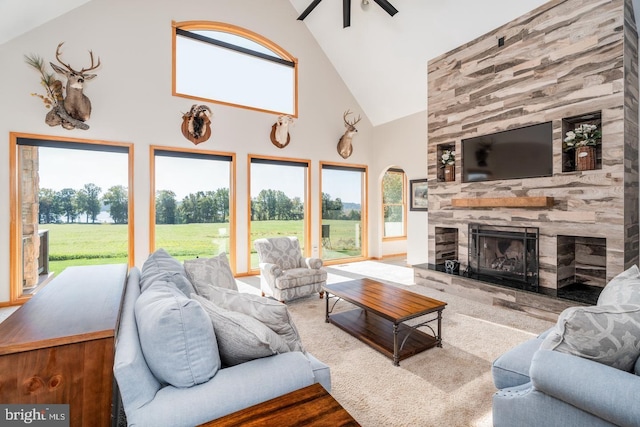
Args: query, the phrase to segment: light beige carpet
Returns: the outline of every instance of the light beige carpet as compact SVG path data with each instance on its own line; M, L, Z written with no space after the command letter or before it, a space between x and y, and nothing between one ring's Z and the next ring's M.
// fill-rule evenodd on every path
M492 395L495 391L490 372L491 362L503 352L551 327L552 323L501 308L489 306L413 284L413 269L370 261L329 268L329 282L337 282L365 276L372 277L449 303L443 313L443 348L433 348L400 362L400 367L394 367L389 359L333 325L324 322L325 302L314 296L292 302L288 305L306 349L331 367L332 394L362 426L381 427L397 426L426 427L433 426L488 427L492 425L491 407ZM337 309L352 308L347 302L339 302Z

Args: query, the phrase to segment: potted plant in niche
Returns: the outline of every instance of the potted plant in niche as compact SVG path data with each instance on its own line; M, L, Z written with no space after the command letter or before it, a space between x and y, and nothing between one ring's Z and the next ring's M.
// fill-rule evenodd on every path
M579 171L596 169L596 148L601 142L601 133L597 125L584 123L579 125L572 131L568 131L564 140L564 147L565 151L575 151L575 170Z
M444 168L444 181L455 181L455 150L446 149L442 151L441 158L442 168Z

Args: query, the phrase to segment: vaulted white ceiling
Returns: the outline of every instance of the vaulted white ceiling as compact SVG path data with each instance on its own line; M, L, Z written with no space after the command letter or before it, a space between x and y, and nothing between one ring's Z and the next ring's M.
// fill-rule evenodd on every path
M337 0L324 0L299 25L306 25L355 97L362 111L374 125L379 125L426 110L427 95L426 78L428 61L516 18L543 4L547 0L389 0L400 11L392 18L372 0L365 6L361 0L352 0L351 13L351 27L342 28L342 2ZM5 42L91 0L0 0L0 45ZM313 0L288 0L300 15ZM633 0L636 17L640 11L640 0Z

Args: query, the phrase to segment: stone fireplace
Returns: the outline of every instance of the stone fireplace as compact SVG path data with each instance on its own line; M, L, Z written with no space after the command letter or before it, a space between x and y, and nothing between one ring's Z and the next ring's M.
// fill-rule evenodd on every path
M430 61L428 67L428 126L427 165L429 185L428 242L429 263L414 267L416 283L452 293L550 318L577 301L589 304L611 278L639 261L638 202L638 38L631 0L586 2L579 0L552 0L527 14L483 36ZM465 179L462 140L549 122L551 126L551 172L544 176L476 181ZM596 124L601 131L601 142L595 151L594 170L577 170L571 156L562 148L565 134L581 124ZM444 180L440 157L446 149L455 151L455 180ZM588 301L577 298L567 302L567 294L584 288L595 291ZM487 273L492 276L509 276L508 281L525 284L519 288L486 280ZM460 261L460 274L446 274L443 267L446 260ZM495 230L518 234L514 239L489 236Z

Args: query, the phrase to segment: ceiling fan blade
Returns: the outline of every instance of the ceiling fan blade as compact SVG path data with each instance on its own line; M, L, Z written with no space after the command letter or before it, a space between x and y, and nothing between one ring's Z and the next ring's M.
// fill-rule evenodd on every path
M321 1L322 0L313 0L311 4L307 7L297 19L298 20L304 20L315 8Z
M349 27L350 25L350 18L351 4L351 0L343 0L343 28Z
M390 16L394 16L398 11L389 1L385 0L374 0L377 4L385 10Z

